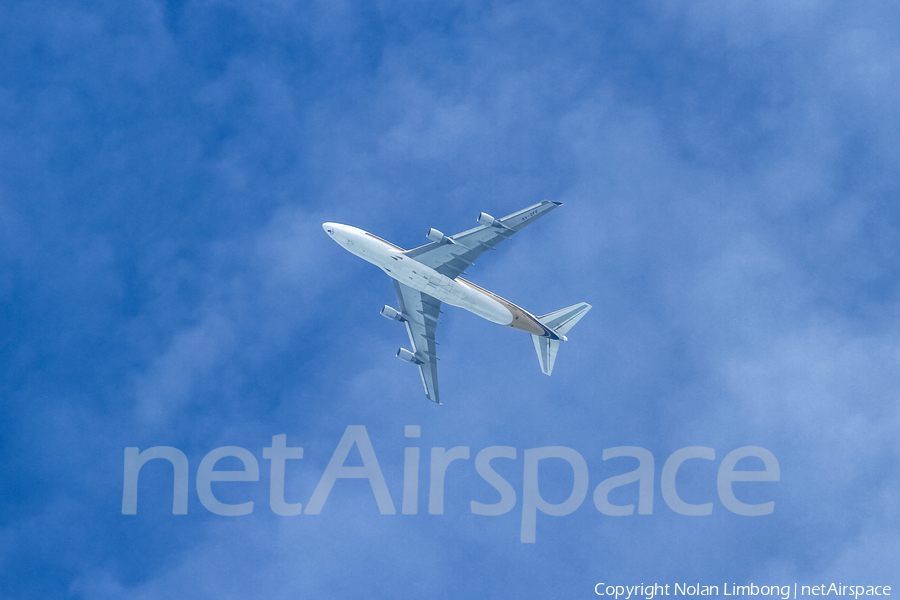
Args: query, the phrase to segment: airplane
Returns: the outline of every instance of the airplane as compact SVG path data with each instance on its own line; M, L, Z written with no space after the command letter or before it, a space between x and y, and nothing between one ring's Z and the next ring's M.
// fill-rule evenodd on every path
M563 203L546 200L499 219L483 212L477 217L478 227L450 236L431 227L426 237L432 242L411 250L405 250L372 234L352 226L330 222L323 223L323 229L332 239L348 251L381 268L393 281L400 310L384 305L381 316L405 323L413 350L399 349L396 356L404 361L418 365L427 399L439 404L435 332L443 303L462 308L490 321L522 330L531 334L543 374L551 375L560 341L567 341L566 333L593 307L584 302L537 317L509 301L462 278L466 270L482 254Z

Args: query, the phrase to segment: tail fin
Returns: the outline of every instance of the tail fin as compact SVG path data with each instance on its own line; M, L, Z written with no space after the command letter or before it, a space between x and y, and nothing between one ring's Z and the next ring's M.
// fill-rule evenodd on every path
M559 310L537 318L539 322L555 332L562 340L566 340L566 333L593 307L584 302ZM560 340L543 337L532 334L533 341L543 373L550 375L552 371L558 350Z

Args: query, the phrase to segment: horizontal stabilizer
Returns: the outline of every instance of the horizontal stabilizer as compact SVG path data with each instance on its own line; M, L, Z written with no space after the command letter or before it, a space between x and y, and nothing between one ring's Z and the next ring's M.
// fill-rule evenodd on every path
M568 331L593 307L583 302L578 304L538 317L538 321L561 336L565 336Z
M588 304L583 302L578 304L559 310L537 318L539 322L557 334L561 339L553 339L532 334L533 341L543 373L551 375L559 346L560 340L566 340L566 334L592 307Z

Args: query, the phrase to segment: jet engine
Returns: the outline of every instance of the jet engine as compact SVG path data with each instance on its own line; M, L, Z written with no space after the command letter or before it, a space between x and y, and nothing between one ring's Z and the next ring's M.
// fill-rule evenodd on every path
M402 322L406 320L400 312L393 308L387 305L384 305L380 313L384 317L389 319Z
M477 219L477 221L480 225L491 226L495 223L495 219L490 215L481 211Z
M403 361L418 365L423 363L417 358L415 354L404 348L399 348L396 356Z
M452 240L446 236L440 231L431 227L426 237L431 240L438 243L447 242L452 242Z

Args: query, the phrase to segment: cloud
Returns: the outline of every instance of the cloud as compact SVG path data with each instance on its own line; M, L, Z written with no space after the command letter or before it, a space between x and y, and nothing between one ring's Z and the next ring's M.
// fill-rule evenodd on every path
M143 3L133 6L7 8L3 77L0 194L4 378L3 447L10 514L3 524L0 557L17 596L152 597L184 593L219 597L367 589L383 595L588 594L598 577L798 578L888 579L896 493L897 252L895 39L884 8L815 3L643 4L629 6L529 3L512 6L258 3ZM450 468L446 515L376 515L369 489L344 481L320 517L277 518L268 512L264 446L279 433L306 450L289 493L304 501L347 424L366 424L397 505L406 446L417 444L425 462L431 447L511 445L519 452L503 474L520 490L526 448L568 445L586 457L593 488L617 467L600 458L605 447L642 444L661 465L674 450L690 445L714 446L718 460L685 465L684 497L715 503L713 516L693 520L673 514L657 496L654 515L614 518L599 514L589 501L568 517L538 516L538 545L519 544L520 508L491 520L469 514L468 503L485 488L470 460ZM428 226L450 233L470 228L480 210L498 217L546 198L566 204L479 261L467 277L540 314L583 300L595 307L569 335L551 379L540 374L529 338L446 306L438 331L444 408L425 402L416 370L392 357L406 333L376 313L395 298L384 274L337 248L320 230L326 219L354 224L409 248L423 242ZM165 512L168 476L142 472L142 512L130 521L119 513L122 447L173 445L187 453L192 475L204 454L223 444L247 447L261 460L262 479L244 488L258 508L246 519L214 519L192 495L184 521ZM731 515L716 499L715 469L726 453L741 445L765 445L780 459L782 481L751 493L776 501L774 516L756 521ZM418 442L401 436L408 423L423 427ZM563 471L544 481L566 487Z

